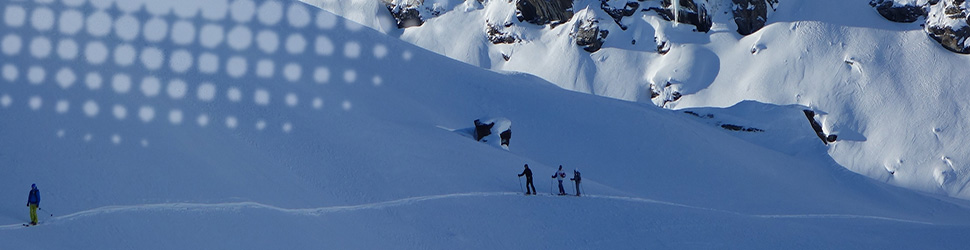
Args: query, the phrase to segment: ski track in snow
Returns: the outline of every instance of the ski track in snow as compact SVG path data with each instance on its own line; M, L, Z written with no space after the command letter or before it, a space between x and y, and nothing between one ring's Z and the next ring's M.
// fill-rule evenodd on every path
M508 196L519 196L523 194L516 192L472 192L468 193L459 193L413 197L389 201L357 205L336 206L313 208L283 208L256 202L240 202L207 204L203 203L168 203L116 206L106 206L55 217L44 224L57 224L82 218L113 213L147 211L194 211L201 212L221 210L236 210L248 208L268 209L290 214L310 216L321 216L327 214L339 212L347 212L372 209L379 209L409 205L426 201L471 197ZM860 215L836 214L769 215L755 215L719 209L701 207L644 198L616 196L594 195L585 195L584 198L601 199L641 203L647 203L709 211L739 216L766 219L838 219L879 220L915 224L934 225L934 223L885 217ZM0 225L0 230L9 230L26 228L21 224Z

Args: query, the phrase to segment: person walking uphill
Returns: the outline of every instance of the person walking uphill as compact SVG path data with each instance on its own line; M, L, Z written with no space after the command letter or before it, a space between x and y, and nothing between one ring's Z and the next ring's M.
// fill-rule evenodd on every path
M39 206L40 198L39 190L37 189L36 184L32 184L27 203L27 205L30 209L30 213L31 225L37 225L38 221L37 214L37 210Z
M574 169L574 177L569 180L571 180L575 182L576 192L576 196L580 196L581 195L580 188L581 176L579 171L577 170L579 169Z
M559 188L559 195L566 195L562 184L564 177L565 179L565 174L562 170L562 165L560 165L558 170L552 177L552 178L556 178L558 180Z
M532 172L529 168L528 164L524 164L524 171L520 174L517 175L520 177L525 176L526 178L526 191L527 191L526 195L535 194L537 194L533 182L533 177ZM530 191L530 186L531 188L531 194Z

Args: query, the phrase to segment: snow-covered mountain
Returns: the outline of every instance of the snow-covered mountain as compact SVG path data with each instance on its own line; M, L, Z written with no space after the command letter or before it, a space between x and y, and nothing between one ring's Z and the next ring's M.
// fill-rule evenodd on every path
M742 248L746 249L833 248L962 249L969 243L963 236L970 232L970 205L967 201L895 187L843 169L831 149L849 143L822 145L804 115L804 106L745 101L728 108L701 105L670 111L646 102L633 102L569 91L530 74L491 71L451 59L298 1L205 0L201 1L19 0L0 3L0 202L0 247L14 249L403 249L541 249ZM466 134L475 119L506 118L513 132L509 148L476 141ZM550 177L558 166L583 171L583 197L545 195L555 188ZM31 183L39 185L42 197L40 226L22 227L28 216L24 202ZM534 171L539 196L521 196L523 180L516 177L525 163ZM685 108L686 96L673 105ZM667 56L679 54L676 44ZM599 52L610 51L609 40ZM575 193L567 180L566 191Z
M871 0L681 0L674 4L667 0L483 1L430 0L420 1L305 1L424 48L470 64L494 70L531 73L566 89L624 100L649 103L669 109L730 107L747 100L783 106L794 105L813 112L824 135L838 135L838 142L829 145L827 152L839 165L879 181L926 192L970 199L970 127L968 69L970 57L951 51L965 51L964 41L969 35L966 1ZM411 7L422 22L411 22L399 30L395 24ZM530 14L554 12L539 23ZM590 49L590 38L602 43L599 49ZM570 17L564 20L553 20L560 16Z

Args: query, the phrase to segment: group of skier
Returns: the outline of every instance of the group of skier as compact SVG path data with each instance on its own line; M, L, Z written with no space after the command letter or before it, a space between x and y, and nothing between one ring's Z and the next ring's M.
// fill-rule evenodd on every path
M526 165L525 163L523 173L518 174L519 177L526 176L526 186L525 186L526 195L538 194L537 193L534 186L533 179L533 174L527 163ZM550 177L558 180L559 195L567 195L564 189L563 185L563 181L566 177L565 173L561 164L557 171ZM578 169L574 169L573 176L570 180L575 182L576 197L581 195L581 190L580 185L581 181L581 177L580 173Z
M35 184L32 184L28 197L27 206L29 207L31 220L30 225L37 225L38 221L37 212L40 202L40 194L39 190ZM523 172L517 176L521 177L526 176L526 195L538 194L536 191L533 181L533 174L527 163L526 165L525 163ZM551 177L558 180L559 188L559 195L567 195L563 186L563 180L567 177L564 171L562 165L560 165L558 171L554 173ZM581 191L580 185L581 181L581 176L578 169L574 169L573 176L570 180L575 182L576 196L581 196Z

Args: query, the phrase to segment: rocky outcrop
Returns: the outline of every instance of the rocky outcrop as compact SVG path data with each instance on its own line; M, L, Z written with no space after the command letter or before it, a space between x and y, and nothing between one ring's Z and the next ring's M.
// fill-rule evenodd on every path
M584 46L584 50L591 53L598 51L601 47L609 33L609 31L604 29L599 29L598 21L594 18L591 17L576 21L576 26L577 25L572 33L577 45Z
M410 5L399 5L389 2L385 2L387 8L396 21L397 27L402 29L404 28L418 26L422 25L424 21L421 17L419 12L416 6Z
M652 101L657 105L662 108L668 108L668 104L678 101L683 95L679 91L679 85L675 85L670 82L666 82L663 87L661 87L651 83L649 86L650 87L649 91L650 91Z
M815 118L816 114L814 111L807 109L803 111L806 117L809 121L811 126L816 133L816 134L824 144L828 144L836 141L839 136L832 134L826 135L821 125Z
M936 4L928 7L929 11L926 23L924 26L926 31L930 37L938 42L945 48L954 52L965 54L970 54L970 45L967 41L970 36L970 19L968 19L970 4L962 0L944 0Z
M738 27L737 33L745 36L753 33L764 27L767 21L769 6L773 12L778 4L778 0L732 0L733 4L733 12L734 20Z
M921 17L925 17L924 30L928 36L938 42L945 48L951 51L964 54L970 54L970 43L966 43L970 35L970 9L970 4L964 0L871 0L870 3L880 15L891 21L898 22L915 22Z
M639 9L640 5L637 1L631 0L601 0L601 9L603 10L613 18L615 22L623 31L629 28L621 23L623 17L628 17L634 15Z
M869 4L876 9L879 14L890 21L908 23L915 22L920 17L926 16L925 6L914 3L907 3L899 5L892 0L871 0Z
M470 136L477 141L493 145L508 150L511 137L511 122L508 118L501 117L495 118L483 118L474 120L474 127L470 128L455 130L456 132Z
M517 12L516 15L520 22L527 22L539 25L551 24L554 26L567 21L572 18L573 14L572 6L573 2L572 0L517 0L516 5Z
M488 37L489 41L493 44L511 44L520 41L520 38L511 33L512 32L505 31L505 29L511 27L513 23L506 23L502 25L498 25L489 23L486 23L485 32Z

